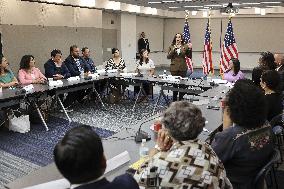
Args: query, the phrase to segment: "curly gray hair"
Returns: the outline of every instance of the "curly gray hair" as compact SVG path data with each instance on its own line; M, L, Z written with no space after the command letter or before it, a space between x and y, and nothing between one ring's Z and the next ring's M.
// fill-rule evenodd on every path
M200 109L196 106L188 102L184 101L179 101L181 102L173 102L169 107L164 113L162 120L162 122L165 127L173 138L179 141L184 141L189 140L196 139L198 135L202 132L203 128L205 125L205 119L206 118L202 117L202 113Z

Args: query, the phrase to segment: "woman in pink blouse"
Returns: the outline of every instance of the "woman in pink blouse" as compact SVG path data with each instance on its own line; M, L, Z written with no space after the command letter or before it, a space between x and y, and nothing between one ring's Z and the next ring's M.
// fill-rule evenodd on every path
M41 72L38 68L35 67L35 60L33 56L31 55L24 55L21 60L20 65L20 69L18 75L20 83L25 85L26 84L40 84L45 82L46 78Z

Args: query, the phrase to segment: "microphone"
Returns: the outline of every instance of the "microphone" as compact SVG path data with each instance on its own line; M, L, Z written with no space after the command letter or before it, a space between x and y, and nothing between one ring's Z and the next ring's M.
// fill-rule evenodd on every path
M19 88L21 89L17 89L15 92L16 96L17 95L25 94L27 91L23 88Z
M142 142L142 139L146 139L146 141L151 140L151 136L146 132L141 130L142 125L146 123L155 119L161 115L159 114L156 115L158 116L149 117L151 118L144 121L141 124L140 122L139 128L135 135L135 142L137 143Z

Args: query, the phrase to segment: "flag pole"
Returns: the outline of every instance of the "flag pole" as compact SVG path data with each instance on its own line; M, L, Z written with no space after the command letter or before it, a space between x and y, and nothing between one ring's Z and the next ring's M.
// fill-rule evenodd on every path
M222 24L223 26L222 20L222 16L221 19L221 25L220 30L221 28L220 37L220 54L222 54L222 26L223 28ZM223 72L221 66L221 60L219 63L220 70L219 68L219 74L222 78L223 73L221 72Z
M209 12L208 23L209 27L210 39L210 48L212 49L212 41L211 36L212 38L211 33L211 19L212 13L210 9ZM213 64L211 68L210 66L210 73L212 77L214 74L214 69ZM212 50L211 51L212 54Z

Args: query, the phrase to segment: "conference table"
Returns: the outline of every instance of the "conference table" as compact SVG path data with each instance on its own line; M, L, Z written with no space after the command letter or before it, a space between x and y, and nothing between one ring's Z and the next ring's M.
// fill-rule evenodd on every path
M151 148L155 145L156 133L149 128L160 114L155 114L145 120L143 120L139 123L134 125L130 128L125 128L112 136L103 140L104 151L107 159L109 159L125 151L129 152L130 161L124 164L118 168L106 174L106 177L111 180L118 175L123 174L128 169L130 165L139 160L139 148L141 144L134 141L134 137L139 128L147 133L151 136L151 140L146 142L146 146ZM201 109L202 113L206 120L205 128L198 137L201 140L205 141L211 138L222 124L222 109L208 109L208 106L218 106L225 93L228 89L228 87L222 86L213 88L211 87L204 91L199 92L196 97L195 102L210 99L208 104L196 105ZM5 186L8 188L14 189L27 187L63 178L56 168L54 163L51 164L36 171L28 175L18 179ZM79 81L72 83L65 81L61 87L54 88L42 85L34 88L35 93L53 92L53 93L57 91L57 94L61 94L65 92L75 91L77 87L81 90L87 88L94 88L93 83L102 80L108 79L107 75L90 80L86 80L82 79ZM151 81L162 86L168 83L163 80L159 81L160 80L155 78ZM197 83L197 88L200 86L200 82L190 81L191 86L196 86L194 83ZM139 83L138 80L145 81L145 79L135 78L135 83ZM120 78L128 80L131 78ZM17 97L22 98L22 94ZM3 97L8 94L4 93ZM16 98L10 98L11 100ZM175 82L175 86L177 86Z

